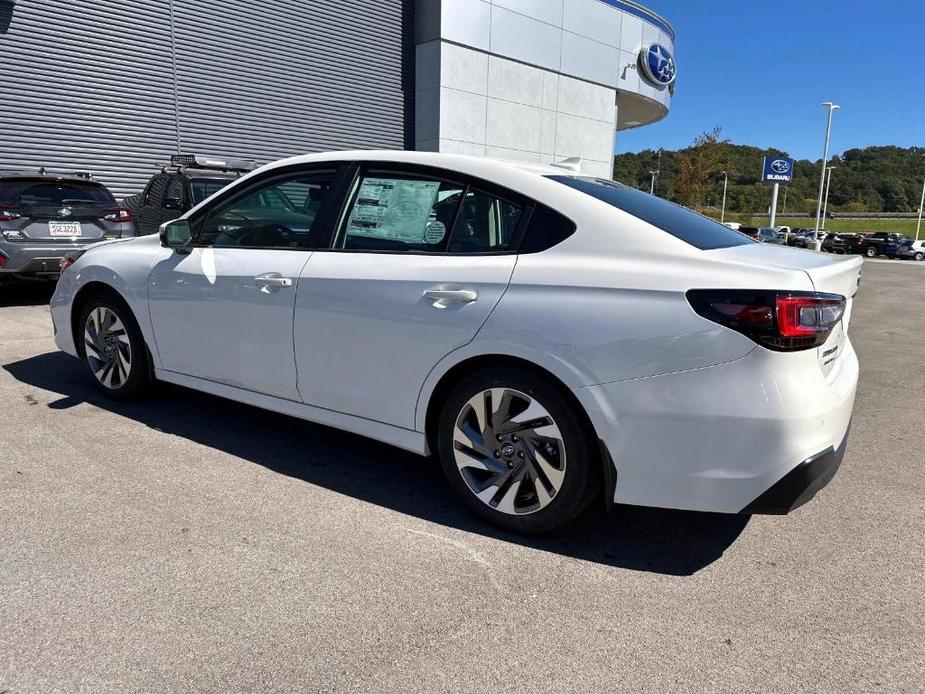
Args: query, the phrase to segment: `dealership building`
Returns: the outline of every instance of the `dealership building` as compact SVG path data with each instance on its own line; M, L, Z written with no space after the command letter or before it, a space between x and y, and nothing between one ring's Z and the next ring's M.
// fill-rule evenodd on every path
M0 0L0 169L37 168L90 170L118 195L138 192L158 165L178 151L253 159L261 163L298 153L357 148L416 149L541 162L579 156L589 174L610 177L615 132L655 122L667 115L675 84L674 29L662 16L627 0L261 0Z

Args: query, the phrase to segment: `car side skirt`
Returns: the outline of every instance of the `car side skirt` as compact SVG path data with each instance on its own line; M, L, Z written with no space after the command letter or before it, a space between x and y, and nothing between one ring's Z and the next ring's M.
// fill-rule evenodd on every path
M156 379L264 409L357 434L421 455L427 455L427 446L425 433L410 430L285 399L267 395L220 383L156 368L155 373Z

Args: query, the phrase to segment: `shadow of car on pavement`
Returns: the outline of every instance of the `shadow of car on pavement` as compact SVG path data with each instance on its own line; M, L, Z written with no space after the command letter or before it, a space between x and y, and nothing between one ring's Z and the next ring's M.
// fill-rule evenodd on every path
M55 281L45 280L21 280L0 278L0 307L29 306L48 304L56 285Z
M718 559L743 531L749 516L690 512L619 506L606 514L600 501L569 527L541 537L523 537L497 529L469 515L451 494L437 462L352 434L171 385L160 384L150 398L137 402L124 403L107 400L95 390L79 362L60 352L50 352L3 366L19 382L62 395L48 406L59 411L85 402L157 429L208 446L285 475L418 518L532 548L620 568L681 576L693 574Z

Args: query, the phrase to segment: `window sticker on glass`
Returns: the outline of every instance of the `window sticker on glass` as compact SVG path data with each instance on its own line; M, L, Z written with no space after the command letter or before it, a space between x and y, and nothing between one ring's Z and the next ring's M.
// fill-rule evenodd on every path
M353 236L365 236L419 244L425 241L425 234L432 239L436 234L436 230L427 231L428 223L432 222L431 213L441 183L435 181L371 178L365 178L360 187L357 198L347 223L347 234Z
M430 245L440 244L443 240L446 234L446 227L441 221L431 221L426 224L424 235L424 242Z

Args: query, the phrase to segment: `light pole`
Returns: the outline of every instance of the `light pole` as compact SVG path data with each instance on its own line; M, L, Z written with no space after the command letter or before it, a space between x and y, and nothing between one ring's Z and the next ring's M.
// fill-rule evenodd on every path
M821 174L815 226L813 237L813 249L817 251L821 250L821 244L819 240L820 216L822 209L823 197L826 175L826 167L828 160L828 155L830 139L833 111L841 107L831 102L824 102L822 105L828 109L828 115Z
M925 207L925 180L923 180L923 187L918 217L915 240L918 242L922 223L923 213L923 207Z
M720 172L724 177L724 182L722 203L721 214L721 223L724 223L725 210L727 194L728 176L727 170Z
M659 174L658 170L650 170L651 179L650 188L650 194L654 194L655 183L656 177Z
M824 198L822 217L824 224L824 220L827 219L827 206L828 200L831 181L832 171L837 167L831 166L826 167L827 175Z

